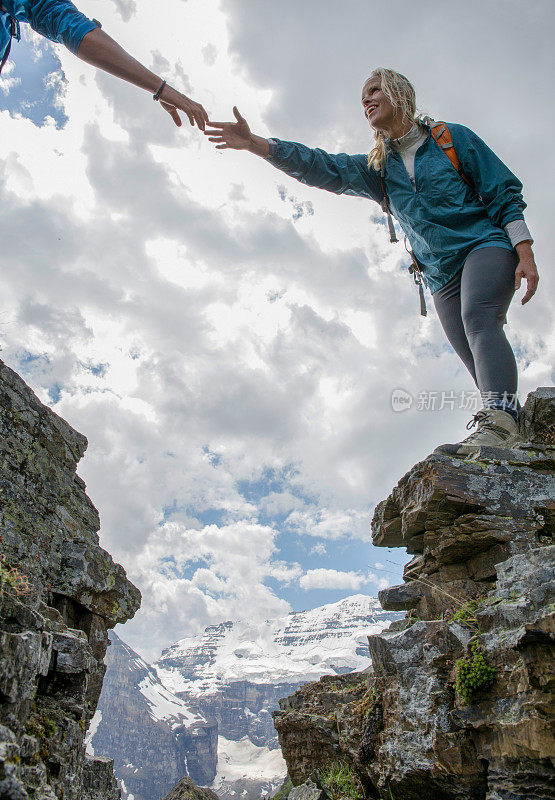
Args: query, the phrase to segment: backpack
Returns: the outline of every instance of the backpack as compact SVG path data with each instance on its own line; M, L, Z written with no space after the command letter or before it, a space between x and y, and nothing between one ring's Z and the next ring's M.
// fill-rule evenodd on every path
M0 65L0 74L6 63L10 53L12 41L13 38L20 39L19 25L18 21L9 14L10 26L10 38L7 46L1 60ZM3 7L0 3L0 11L3 11L3 13L6 13Z
M432 137L443 151L463 181L471 188L475 190L473 184L463 171L453 141L451 133L445 122L430 121L429 125ZM405 247L411 258L412 262L408 269L419 289L420 303L420 312L422 316L426 316L427 312L425 298L422 283L427 287L427 283L413 252L407 245L407 237L404 236ZM386 212L390 236L390 243L398 242L394 227L389 200L385 184L385 166L382 166L380 177L383 195L382 210Z

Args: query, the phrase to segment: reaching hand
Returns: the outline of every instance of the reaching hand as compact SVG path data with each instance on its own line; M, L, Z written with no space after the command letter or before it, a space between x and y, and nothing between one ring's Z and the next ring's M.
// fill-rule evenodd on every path
M208 125L212 127L203 132L209 137L209 141L216 143L216 149L251 149L253 142L253 138L247 122L240 114L237 107L233 106L233 112L237 122L216 122L208 121Z
M196 123L200 130L204 131L206 122L208 124L208 115L203 106L197 103L174 89L170 86L165 85L160 101L162 106L171 116L175 124L179 127L182 123L178 110L183 111L187 116L192 127Z

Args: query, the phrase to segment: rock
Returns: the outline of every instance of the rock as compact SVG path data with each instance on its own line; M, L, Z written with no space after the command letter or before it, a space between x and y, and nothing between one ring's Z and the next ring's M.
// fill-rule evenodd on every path
M421 587L416 583L410 583L392 587L379 591L378 596L380 602L384 610L390 610L394 611L411 609L416 607L422 598L423 593Z
M288 796L289 800L328 800L329 796L326 791L316 785L310 778L309 780L299 786L292 789Z
M83 777L83 783L84 791L87 795L88 800L106 800L106 798L119 797L119 791L113 770L113 760L109 758L100 756L94 757L86 756L85 761Z
M200 788L196 786L191 779L186 777L181 779L167 795L162 800L218 800L218 795L211 790Z
M115 634L110 632L111 643L106 656L107 670L96 714L91 725L91 734L87 739L88 749L96 754L109 754L114 760L115 775L123 782L128 793L144 800L157 800L183 777L188 776L201 785L210 784L215 777L217 765L218 727L215 721L206 718L198 709L187 704L162 685L152 667Z
M382 590L380 597L386 607L411 609L404 622L394 622L388 630L368 637L373 667L364 695L353 697L350 688L337 686L333 703L326 683L313 684L281 702L274 720L293 785L300 786L323 761L331 758L351 764L370 797L398 797L407 800L553 800L555 745L552 722L554 676L555 600L555 449L552 436L555 417L555 389L542 389L529 395L521 421L531 441L509 450L484 448L465 460L433 454L409 471L387 499L377 506L371 528L375 546L404 546L416 555L405 569L405 585ZM466 676L466 685L457 684L456 675Z
M548 445L555 446L555 387L540 387L530 394L519 418L519 425L520 433L532 444Z
M0 797L15 800L117 800L120 796L109 759L86 759L83 739L101 692L108 628L133 616L140 603L140 593L98 543L99 515L86 495L84 482L76 475L76 465L86 449L87 440L45 406L13 371L0 362L0 569L3 583L0 603Z
M273 712L274 722L293 785L298 786L310 778L314 770L321 770L342 756L352 762L356 757L363 733L361 723L370 678L366 672L337 676L325 676L318 681L303 686L291 697L280 700L280 710Z

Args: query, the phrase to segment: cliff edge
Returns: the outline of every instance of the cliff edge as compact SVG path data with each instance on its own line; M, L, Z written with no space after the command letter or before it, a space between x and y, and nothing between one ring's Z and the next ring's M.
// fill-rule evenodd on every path
M405 547L413 557L405 569L403 584L379 592L383 609L408 611L405 619L394 623L383 633L368 637L373 670L310 683L282 702L274 720L293 785L290 798L346 797L397 800L553 800L555 796L555 738L553 734L553 643L555 632L555 388L547 387L529 394L520 423L528 442L510 450L482 448L467 459L431 454L403 477L387 499L377 506L372 523L373 544L385 547Z
M132 617L140 605L140 591L127 580L124 570L98 544L99 516L85 492L85 484L76 474L76 466L86 450L87 440L41 403L21 378L0 360L0 798L7 800L115 800L120 797L109 758L91 758L85 755L84 736L97 705L105 669L103 661L108 643L107 629Z

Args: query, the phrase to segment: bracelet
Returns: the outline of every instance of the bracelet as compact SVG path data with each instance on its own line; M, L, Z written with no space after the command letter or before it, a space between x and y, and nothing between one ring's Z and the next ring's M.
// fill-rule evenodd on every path
M153 99L154 101L158 101L164 88L166 85L166 80L164 80L161 85L157 92L153 95Z

